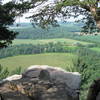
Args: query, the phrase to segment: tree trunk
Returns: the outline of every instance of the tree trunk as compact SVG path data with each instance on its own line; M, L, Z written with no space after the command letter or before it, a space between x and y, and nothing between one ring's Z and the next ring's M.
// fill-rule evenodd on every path
M96 7L90 7L90 11L95 21L98 28L100 29L100 12L99 14L100 10L96 9Z
M96 22L97 27L100 29L100 18L99 20L95 20Z

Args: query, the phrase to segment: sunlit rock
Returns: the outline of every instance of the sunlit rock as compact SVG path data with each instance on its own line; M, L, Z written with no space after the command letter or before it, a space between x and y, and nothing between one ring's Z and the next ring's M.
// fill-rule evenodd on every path
M77 72L67 72L64 70L60 68L56 67L54 67L46 65L35 65L30 67L21 75L23 76L14 75L3 80L8 80L3 83L0 84L0 94L1 100L79 100L79 92L81 79L81 75ZM20 98L22 99L19 99Z

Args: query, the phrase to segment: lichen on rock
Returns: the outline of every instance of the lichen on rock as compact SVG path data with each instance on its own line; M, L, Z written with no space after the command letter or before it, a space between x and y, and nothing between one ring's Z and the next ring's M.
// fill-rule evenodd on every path
M46 65L36 65L29 67L22 75L22 77L21 77L16 80L7 80L0 83L0 94L1 100L79 100L79 92L81 79L81 75L79 73L67 72L64 70L60 68L48 66ZM14 79L16 79L15 76Z

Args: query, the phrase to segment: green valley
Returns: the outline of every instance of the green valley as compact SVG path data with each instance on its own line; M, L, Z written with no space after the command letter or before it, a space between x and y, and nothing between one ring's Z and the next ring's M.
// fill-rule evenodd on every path
M24 69L32 65L46 65L53 66L57 67L55 66L61 67L65 69L66 69L73 66L73 65L72 61L74 60L76 56L72 54L68 53L46 53L42 54L29 55L25 55L10 57L3 59L0 60L0 64L3 66L8 67L8 68L10 72L15 69L19 67L23 67L21 68Z
M99 77L100 71L100 36L99 34L95 35L80 35L75 33L82 31L81 30L82 23L77 23L79 24L74 23L70 22L72 23L66 23L60 24L63 26L51 28L47 30L46 30L39 28L34 28L28 24L26 23L19 27L14 26L10 27L10 30L18 31L19 33L19 35L13 41L11 45L6 48L0 49L0 68L5 70L5 72L9 72L5 77L1 77L1 79L13 74L19 74L23 72L26 68L32 65L47 65L56 67L60 67L68 71L74 72L72 71L78 72L82 75L81 94L81 100L85 100L86 98L88 88L93 80Z
M92 44L92 43L81 41L72 39L64 38L57 38L53 39L36 39L38 40L30 39L16 39L13 41L13 45L17 45L26 44L34 44L32 45L40 44L44 44L51 43L49 42L55 43L59 42L67 45L74 45L76 43L77 44L78 43L84 45Z

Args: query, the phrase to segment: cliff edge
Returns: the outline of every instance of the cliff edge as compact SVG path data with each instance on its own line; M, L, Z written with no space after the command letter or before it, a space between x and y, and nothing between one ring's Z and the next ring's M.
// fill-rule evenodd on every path
M0 82L0 100L79 100L79 92L81 80L81 75L77 72L68 72L60 68L56 67L49 66L45 65L35 65L30 67L21 75L14 75L9 77L5 79Z

